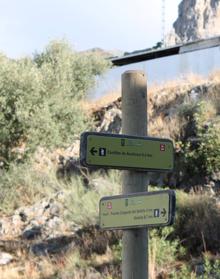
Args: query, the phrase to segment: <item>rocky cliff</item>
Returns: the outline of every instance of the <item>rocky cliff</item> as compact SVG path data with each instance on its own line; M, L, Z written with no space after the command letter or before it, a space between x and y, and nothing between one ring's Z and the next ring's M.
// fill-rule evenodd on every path
M216 36L220 34L220 0L182 0L179 5L178 12L178 16L177 20L173 23L173 30L167 37L166 41L167 45L172 45L178 43L192 41L203 38L206 38Z

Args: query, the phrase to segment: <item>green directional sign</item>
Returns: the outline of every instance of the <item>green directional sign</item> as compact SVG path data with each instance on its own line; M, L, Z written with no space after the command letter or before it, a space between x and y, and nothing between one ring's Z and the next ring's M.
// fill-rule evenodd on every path
M110 197L104 197L100 200L99 207L100 227L103 229L122 229L129 228L146 227L144 226L152 227L165 226L173 224L175 213L175 192L171 190L167 191L147 192L134 194L114 196Z
M147 137L139 137L123 135L119 135L100 133L86 132L81 135L80 150L80 160L82 165L88 167L112 168L157 171L169 171L173 169L174 160L173 149L173 144L171 140L167 139Z

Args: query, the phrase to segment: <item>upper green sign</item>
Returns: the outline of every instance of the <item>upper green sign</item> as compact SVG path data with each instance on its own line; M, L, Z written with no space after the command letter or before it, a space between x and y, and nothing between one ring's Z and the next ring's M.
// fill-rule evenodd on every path
M107 134L90 132L86 132L81 135L80 150L80 161L83 166L90 167L94 166L102 168L134 169L138 170L161 171L169 171L173 169L174 160L173 151L173 145L172 141L168 139L145 137L141 137L122 135Z
M166 191L146 192L126 195L122 195L109 197L105 197L100 200L99 207L100 227L103 229L109 229L132 228L150 226L150 227L171 225L173 222L175 214L175 192L171 190Z

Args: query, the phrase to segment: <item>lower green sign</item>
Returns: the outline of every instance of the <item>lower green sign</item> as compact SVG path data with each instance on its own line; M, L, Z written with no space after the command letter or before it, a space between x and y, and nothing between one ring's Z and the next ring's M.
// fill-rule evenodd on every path
M175 212L175 192L171 190L165 191L147 192L125 195L121 195L109 197L104 197L100 200L99 207L100 227L103 229L116 229L144 227L148 226L150 227L167 226L172 224L174 220Z
M86 132L81 135L80 148L80 160L82 165L88 167L113 168L158 171L169 171L173 169L174 160L173 149L173 145L172 141L168 139L147 137L140 137L124 135L119 135L99 133Z

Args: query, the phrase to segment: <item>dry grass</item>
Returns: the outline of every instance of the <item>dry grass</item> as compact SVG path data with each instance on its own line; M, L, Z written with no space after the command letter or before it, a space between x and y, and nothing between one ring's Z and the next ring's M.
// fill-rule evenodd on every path
M214 71L209 75L208 79L209 79L211 83L220 83L220 70L216 70Z
M160 115L149 121L148 128L149 134L152 136L157 137L172 138L176 139L179 137L182 125L183 125L183 122L180 122L178 115L175 115L171 118L169 117L165 119L164 118L162 115Z
M52 276L56 274L61 267L62 267L60 262L59 261L53 262L48 258L42 259L37 259L34 258L30 259L26 259L26 261L17 263L15 262L6 266L4 266L0 267L0 278L3 279L35 279L52 278Z
M78 251L78 250L73 251L68 254L64 256L64 255L54 258L44 257L46 258L28 258L23 255L23 258L8 265L0 267L0 279L50 279L54 278L58 279L85 279L84 275L88 272L91 267L89 261L82 260ZM95 273L95 270L92 271Z
M37 202L43 198L50 196L63 188L63 183L57 180L55 169L49 169L47 172L35 169L33 162L28 162L20 166L12 165L9 171L4 171L0 177L0 187L1 191L0 196L0 212L6 213L7 215L12 213L16 208L23 206L31 205L36 202Z
M85 110L86 111L91 114L92 113L95 111L97 111L113 102L119 98L121 94L120 91L116 91L114 92L110 92L106 95L102 97L97 100L93 101L84 101L82 102L82 106Z
M184 119L179 117L179 111L180 107L192 103L192 99L188 95L192 90L193 88L197 88L202 91L201 97L207 104L207 119L213 117L218 113L220 113L220 72L216 72L205 78L194 74L190 74L186 77L175 80L169 81L163 84L154 84L148 88L148 105L149 127L149 134L153 136L157 136L170 137L174 139L178 139L182 128L185 124ZM113 102L120 96L120 91L114 92L107 95L94 102L89 102L84 105L89 113L97 111ZM203 88L208 88L208 92L203 92Z
M187 195L182 193L178 195L177 204L177 216L175 224L175 233L192 254L200 254L203 252L210 251L214 253L218 252L220 245L220 212L219 205L214 198L204 194L202 195L198 193L191 195Z
M148 106L148 110L150 122L149 127L149 133L154 136L161 136L168 137L179 140L180 134L186 123L186 119L180 116L179 111L185 106L193 105L192 99L187 95L195 88L201 91L200 97L200 101L204 101L205 105L205 112L204 117L206 122L215 119L218 114L220 114L220 72L213 73L206 79L199 76L191 75L187 76L187 78L168 82L162 85L157 85L153 86L149 89L148 98L149 99Z
M148 96L149 102L153 101L162 100L158 103L167 103L171 100L175 99L176 95L186 94L186 92L196 86L199 86L205 84L213 84L215 85L220 83L220 71L214 71L206 78L202 76L195 74L191 73L184 77L173 80L168 81L162 84L155 83L148 88ZM87 111L95 111L105 106L114 101L121 96L120 90L116 90L118 91L110 92L104 96L94 101L83 101L82 106L86 108ZM159 95L166 95L165 100ZM216 96L219 97L218 90Z
M150 91L156 92L154 91L159 91L162 89L171 89L172 91L178 88L182 88L184 90L200 85L205 84L219 84L220 82L220 70L216 70L218 71L214 71L211 73L206 77L194 74L189 74L183 78L181 78L169 81L159 85L156 84L150 87Z

